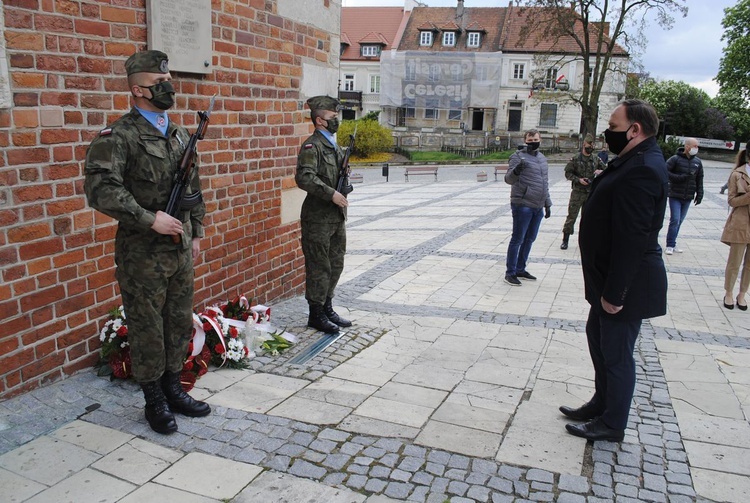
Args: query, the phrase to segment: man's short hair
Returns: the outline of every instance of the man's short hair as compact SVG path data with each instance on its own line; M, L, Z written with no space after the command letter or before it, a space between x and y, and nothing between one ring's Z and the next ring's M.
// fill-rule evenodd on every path
M534 136L539 134L539 131L536 129L528 129L524 134L524 140L530 136Z
M658 115L652 105L642 100L636 99L626 99L617 104L625 107L626 115L627 119L632 123L637 122L642 126L644 134L648 137L656 136L659 124Z

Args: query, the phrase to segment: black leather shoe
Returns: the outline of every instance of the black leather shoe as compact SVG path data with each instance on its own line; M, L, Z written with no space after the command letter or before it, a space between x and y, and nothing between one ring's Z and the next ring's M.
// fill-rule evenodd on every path
M324 313L329 320L340 327L352 327L352 322L339 316L333 309L332 304L332 299L329 298L324 305Z
M724 296L723 305L726 309L732 310L733 308L734 310L734 303L730 304L727 304L725 300L727 298L725 297Z
M145 416L152 430L158 433L165 434L175 433L178 429L174 416L169 407L160 385L156 380L148 383L141 383L141 387L143 391L146 403L145 410Z
M339 332L339 326L328 319L324 312L322 305L317 305L310 304L310 312L307 325L308 326L329 334L334 334Z
M537 280L537 278L526 271L521 271L523 272L518 272L516 275L517 278L527 280L533 280L531 281Z
M165 372L162 377L161 381L162 389L166 398L169 408L172 412L181 414L190 417L203 417L211 413L211 409L209 404L194 399L188 394L184 390L180 381L180 373Z
M739 300L739 296L736 300L736 305L739 310L746 311L748 308L747 304L740 304Z
M599 417L588 422L580 424L566 424L566 429L570 434L593 441L602 441L621 442L624 438L624 430L620 430L609 428Z
M602 411L600 410L589 402L580 407L575 409L567 406L560 406L559 411L566 416L574 420L581 421L589 421L601 415Z
M560 249L563 250L567 250L569 245L567 241L562 241L561 246L560 244Z

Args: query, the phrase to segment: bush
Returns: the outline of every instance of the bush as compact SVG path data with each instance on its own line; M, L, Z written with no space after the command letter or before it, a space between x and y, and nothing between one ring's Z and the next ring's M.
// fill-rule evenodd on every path
M657 139L657 142L662 151L665 160L668 159L676 153L678 148L683 147L682 143L678 140L674 138L670 138L669 140Z
M375 153L390 151L393 146L393 138L390 130L384 126L380 125L377 121L361 119L356 121L343 121L338 131L337 138L339 145L343 148L348 147L350 142L350 135L357 129L355 144L353 155L360 157L369 157Z

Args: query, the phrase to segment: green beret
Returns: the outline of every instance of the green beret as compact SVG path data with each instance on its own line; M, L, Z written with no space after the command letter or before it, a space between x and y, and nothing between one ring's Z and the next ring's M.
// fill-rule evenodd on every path
M338 112L340 104L338 100L328 96L316 96L308 99L307 102L308 105L311 110L328 110Z
M594 142L594 138L591 134L587 134L584 139L583 141L586 143L590 143L593 144Z
M138 52L129 57L125 64L126 71L128 76L132 74L143 72L156 73L164 74L169 72L168 65L168 56L163 52L155 50L146 50L148 51Z

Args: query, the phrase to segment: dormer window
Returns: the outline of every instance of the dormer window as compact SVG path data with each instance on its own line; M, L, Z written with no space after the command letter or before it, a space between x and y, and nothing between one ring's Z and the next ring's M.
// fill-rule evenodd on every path
M420 32L420 36L419 45L422 46L431 46L433 42L433 33L430 31L422 31Z
M473 48L477 48L480 46L481 38L481 32L469 32L467 36L467 47Z
M378 45L372 44L370 45L361 45L361 53L362 57L380 57L381 47Z
M442 45L446 47L451 47L455 46L456 42L456 33L452 31L447 31L443 33L443 38Z

